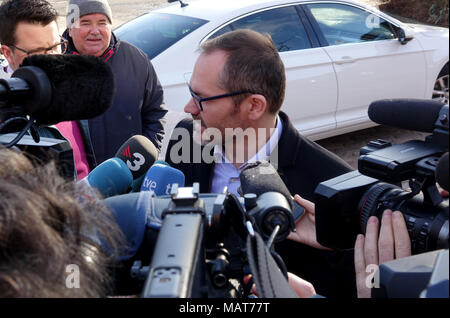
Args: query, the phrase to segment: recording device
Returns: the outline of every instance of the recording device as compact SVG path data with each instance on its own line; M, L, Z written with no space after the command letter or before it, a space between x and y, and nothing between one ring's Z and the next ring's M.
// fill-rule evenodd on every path
M281 275L284 279L276 279L279 284L275 293L262 286L257 286L260 295L284 297L295 297L287 282L287 271L281 259L272 248L273 242L283 240L287 235L275 227L292 229L293 219L290 203L283 194L273 191L258 196L250 192L239 198L227 192L220 194L199 194L199 184L195 183L192 187L181 187L172 183L170 195L156 196L154 191L144 191L108 198L104 202L116 217L129 243L122 259L134 259L130 274L142 287L142 297L227 297L249 296L250 290L243 282L244 276L253 270L258 278L258 285L266 276ZM157 190L165 190L167 182L162 177ZM151 256L151 260L135 259L139 255ZM127 221L126 215L130 210L133 221ZM264 264L273 264L266 268L258 263L264 259ZM249 256L253 261L249 265ZM266 245L261 247L261 241Z
M184 187L185 180L185 176L180 170L170 167L165 161L159 161L150 168L146 174L142 183L140 191L153 191L157 196L164 195L170 195L172 185L176 184L180 187Z
M439 160L448 150L448 106L433 101L403 100L384 100L372 103L369 108L369 117L381 124L386 122L404 127L433 132L425 141L415 140L396 145L380 140L370 143L361 149L358 165L359 171L350 172L319 184L315 191L316 199L316 226L318 242L325 246L338 249L353 248L357 233L365 233L367 221L371 215L380 216L385 209L398 210L403 213L411 237L412 249L414 254L448 247L448 201L442 198L437 188L435 176ZM415 121L416 115L406 111L409 103L413 104L413 109L421 114L425 123ZM411 190L404 190L397 184L408 179ZM441 178L448 179L448 175Z
M95 189L105 198L126 193L131 188L132 180L132 174L124 162L117 158L112 158L105 161L92 170L85 178L79 181L80 184L85 184L90 187Z
M412 255L449 248L449 207L448 198L443 198L435 182L448 190L449 106L431 100L385 100L373 102L369 108L369 118L378 123L425 132L433 132L423 140L412 140L395 146L384 140L373 141L361 149L358 164L358 171L354 171L323 182L315 190L317 240L322 245L336 249L353 248L357 233L365 233L368 219L373 215L380 218L385 209L399 210L404 216L411 241ZM387 291L395 287L395 283L384 287ZM402 188L407 180L409 184L409 189ZM407 279L415 279L410 274Z
M153 143L149 139L144 136L140 135L136 135L129 138L120 148L116 153L115 156L123 161L127 166L131 172L133 176L133 180L137 180L145 174L157 159L159 155L159 152Z
M56 130L46 126L65 121L91 119L105 112L111 106L115 91L114 78L110 67L96 57L69 55L34 55L24 59L22 66L13 73L11 79L0 79L0 130L1 142L6 148L17 147L33 160L44 162L53 159L57 161L63 172L63 176L73 179L74 173L73 153L69 143ZM41 142L41 137L49 138Z

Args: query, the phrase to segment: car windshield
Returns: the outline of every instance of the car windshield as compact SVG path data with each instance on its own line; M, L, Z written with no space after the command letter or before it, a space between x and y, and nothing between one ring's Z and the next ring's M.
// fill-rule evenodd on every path
M150 59L152 59L175 43L189 34L204 24L209 21L196 18L189 17L171 14L155 13L148 13L124 24L115 30L115 34L121 39L131 43L145 52Z

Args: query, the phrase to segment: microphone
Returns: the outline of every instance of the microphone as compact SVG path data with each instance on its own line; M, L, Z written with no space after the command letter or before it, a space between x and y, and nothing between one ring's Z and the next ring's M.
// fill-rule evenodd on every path
M437 165L435 172L435 176L436 180L438 183L444 190L449 191L449 154L447 151L440 159Z
M282 194L287 200L293 214L294 220L297 221L305 212L304 208L294 201L290 192L274 167L268 161L257 161L254 163L250 163L242 170L240 174L241 190L244 195L251 193L255 194L259 196L267 192L277 192Z
M112 104L115 91L115 85L113 73L108 65L99 59L91 56L77 55L34 55L24 59L22 66L13 73L11 79L0 79L0 108L14 107L18 106L35 119L39 125L51 125L65 121L89 119L99 116L108 110Z
M105 161L92 170L87 177L79 181L79 184L87 184L89 187L97 189L104 198L126 193L131 186L132 182L132 174L124 162L117 158L112 158Z
M131 172L134 180L136 181L146 173L158 158L159 152L153 143L149 139L144 136L140 135L136 135L131 137L120 147L115 156L123 161Z
M165 161L160 161L154 164L148 171L142 183L140 191L153 191L157 196L164 195L170 195L172 186L174 183L178 184L178 187L184 187L185 177L183 173L179 170L169 166Z
M107 198L103 201L106 206L112 213L119 227L122 231L127 242L127 246L122 250L120 252L119 260L127 260L134 256L137 252L143 241L146 229L147 215L147 208L141 208L142 203L150 204L152 199L152 194L149 192L144 192L142 193L133 193L120 195Z
M386 99L384 100L379 100L371 103L368 110L368 116L373 122L398 128L430 133L434 130L442 108L447 107L447 131L448 129L448 106L440 102L432 100L414 99Z

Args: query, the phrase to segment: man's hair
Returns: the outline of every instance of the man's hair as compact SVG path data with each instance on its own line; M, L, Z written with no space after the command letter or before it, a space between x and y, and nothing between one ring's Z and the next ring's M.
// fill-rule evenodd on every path
M69 182L60 177L53 162L38 166L33 165L23 154L0 147L0 297L106 297L112 288L112 281L109 271L113 270L113 264L118 254L118 248L123 241L123 236L113 217L103 204L85 188L74 182ZM76 266L79 270L79 287L70 276Z
M0 43L8 46L17 44L17 39L15 38L15 34L17 26L20 22L25 22L35 24L40 24L45 26L57 19L58 13L50 3L44 0L5 0L0 6Z
M231 93L244 90L263 95L267 99L270 113L275 114L279 111L284 100L286 82L284 65L272 40L269 34L261 34L251 30L243 29L226 33L216 38L208 40L201 45L201 51L207 55L218 50L222 50L226 52L228 57L223 70L220 76L218 85L223 89ZM239 105L246 96L244 95L233 96L234 104Z

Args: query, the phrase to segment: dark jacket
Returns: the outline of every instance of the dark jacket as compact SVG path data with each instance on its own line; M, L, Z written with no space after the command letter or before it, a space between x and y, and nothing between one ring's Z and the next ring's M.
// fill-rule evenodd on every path
M165 117L167 110L163 102L163 91L155 71L150 61L144 52L129 43L118 40L113 33L109 47L101 58L111 67L115 78L116 92L111 108L102 115L90 120L78 122L85 144L86 152L91 169L102 162L114 156L117 151L127 139L134 135L143 135L150 139L158 149L161 149L164 132ZM67 31L63 34L69 41L68 54L78 54Z
M292 195L297 194L308 200L314 201L314 191L317 185L321 182L348 172L352 170L347 163L332 153L301 135L292 124L285 113L280 112L280 117L283 122L283 130L278 145L278 159L277 170ZM321 251L302 244L286 240L275 247L287 265L288 270L311 282L314 286L318 294L329 297L356 297L356 288L353 255L353 251L339 252ZM198 163L174 163L170 155L171 149L179 140L170 140L166 155L166 161L173 167L181 170L185 175L185 185L189 186L196 182L200 182L200 190L204 193L210 192L213 168L213 164ZM192 119L184 119L176 126L187 128L192 136ZM191 162L193 158L192 139L190 145Z

